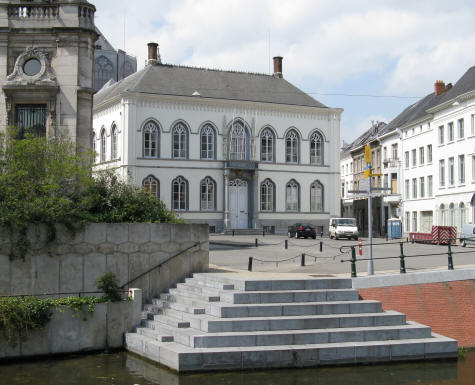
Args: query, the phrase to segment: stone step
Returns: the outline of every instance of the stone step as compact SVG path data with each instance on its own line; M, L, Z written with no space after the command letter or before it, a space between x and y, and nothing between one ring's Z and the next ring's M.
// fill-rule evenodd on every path
M191 327L212 333L227 332L256 331L296 330L351 327L378 326L401 325L406 323L405 315L394 311L387 311L380 313L350 314L326 315L291 316L271 317L267 317L229 318L223 319L207 315L188 315L187 319L190 323ZM161 316L155 316L154 319L156 319Z
M170 293L165 295L168 296L168 295L185 297L193 299L204 302L215 302L220 301L220 297L218 296L201 295L196 293L183 290L179 289L170 289ZM163 298L169 298L164 296Z
M127 333L125 337L126 348L135 353L151 359L180 372L191 371L230 370L286 367L302 367L349 364L383 362L457 357L458 350L457 341L435 334L429 338L375 341L370 341L298 345L235 347L196 349L173 342L166 343L157 341L136 333Z
M221 302L209 302L197 300L193 298L185 297L174 294L174 295L169 294L164 301L168 304L177 303L191 307L202 308L208 309L211 304L219 303Z
M263 304L229 305L221 305L210 304L207 313L216 317L227 318L258 317L271 317L288 316L311 315L345 314L377 313L382 311L382 306L379 301L367 300L358 300L356 301L320 302L315 303L307 302L300 303L272 304Z
M195 275L191 278L185 278L185 283L191 285L217 289L222 290L234 290L234 284L231 282L223 282L220 280L209 277L201 277L203 276L196 277Z
M220 295L221 301L237 304L270 303L282 303L305 302L343 301L350 301L358 299L358 291L353 289L332 289L330 290L326 290L278 291L261 291L251 292L253 291L243 292L234 291L230 292L221 292Z
M213 288L205 286L198 285L190 283L179 283L176 288L179 290L184 291L193 292L197 294L213 296L219 296L223 292L227 292L230 290L221 290L217 288Z
M182 319L178 319L168 314L163 314L165 315L154 315L153 320L158 322L178 328L189 328L190 326L190 322Z
M196 348L233 347L291 345L298 345L347 342L376 341L427 338L431 336L431 328L423 325L412 323L405 325L388 326L376 327L342 328L330 329L318 329L262 332L250 332L201 334L197 331L188 335L189 340L187 345ZM181 332L178 328L174 330L169 330L169 334L174 335Z
M160 342L174 342L174 338L173 335L171 335L161 334L154 330L149 328L137 328L136 332L137 334L145 336L149 338L154 339Z

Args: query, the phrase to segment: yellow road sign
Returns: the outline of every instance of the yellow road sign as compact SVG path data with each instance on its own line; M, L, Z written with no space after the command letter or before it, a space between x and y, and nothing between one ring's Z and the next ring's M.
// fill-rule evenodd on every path
M371 163L371 146L369 145L365 145L365 162L367 163Z

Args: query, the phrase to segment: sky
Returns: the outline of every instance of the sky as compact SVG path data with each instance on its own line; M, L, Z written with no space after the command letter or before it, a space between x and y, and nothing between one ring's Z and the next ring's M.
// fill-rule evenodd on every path
M283 56L283 72L284 78L329 107L343 108L341 127L341 139L350 142L370 127L372 120L389 122L406 107L432 91L436 80L455 83L475 62L475 28L473 22L475 15L475 1L470 0L209 0L88 0L96 6L96 24L112 45L137 57L138 69L143 69L147 54L147 42L159 42L161 61L165 63L251 72L270 73L272 56Z

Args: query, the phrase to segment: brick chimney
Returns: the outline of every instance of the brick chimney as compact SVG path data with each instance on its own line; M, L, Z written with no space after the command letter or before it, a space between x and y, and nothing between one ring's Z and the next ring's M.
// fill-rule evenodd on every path
M277 56L273 58L274 64L274 76L279 78L283 78L282 69L282 63L283 57L279 56Z
M148 59L147 64L150 65L161 64L161 60L160 56L158 52L158 44L153 42L149 43L148 44Z
M437 80L434 85L434 92L436 96L443 94L446 90L445 84L444 81L440 80Z

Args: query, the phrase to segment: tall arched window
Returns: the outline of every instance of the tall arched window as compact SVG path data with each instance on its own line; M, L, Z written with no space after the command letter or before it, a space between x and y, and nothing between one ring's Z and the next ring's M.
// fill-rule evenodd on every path
M266 127L261 134L261 161L266 162L273 162L274 160L274 135L271 129L267 128Z
M92 132L91 139L92 158L92 162L95 163L96 161L96 155L97 157L96 150L96 136L95 132Z
M201 210L208 211L216 209L216 189L215 182L209 177L208 177L201 181Z
M311 212L322 212L324 209L324 190L323 185L318 181L316 181L311 184L310 198L311 200L310 204L311 208Z
M229 160L246 160L247 158L246 131L243 123L239 121L235 121L232 126L230 131L229 146Z
M464 203L462 201L459 205L460 216L459 217L459 225L458 223L459 230L462 230L462 227L467 223L466 218L466 208Z
M152 175L150 175L144 179L142 183L142 185L145 191L151 194L156 196L158 199L160 196L160 185L158 179L157 179Z
M172 132L173 138L173 158L178 159L187 159L188 132L186 126L180 122L174 125Z
M444 204L441 204L440 207L440 225L447 225L447 212Z
M95 61L94 70L94 77L95 89L99 89L103 87L105 83L107 83L110 79L114 79L114 67L111 61L107 57L103 56L99 56Z
M116 126L115 123L112 127L111 132L111 160L117 159L118 151L118 131Z
M106 133L105 128L102 128L101 132L100 141L100 160L101 162L105 162L106 160Z
M201 130L201 159L206 159L211 160L215 159L215 153L216 143L215 130L210 124L206 124Z
M179 210L184 211L188 209L188 184L187 180L180 176L173 180L172 185L172 206L173 210Z
M455 226L456 222L455 217L455 207L454 203L451 203L449 206L449 226Z
M159 157L159 128L157 124L152 121L148 121L143 128L143 156L146 158L155 158Z
M274 194L275 186L273 182L269 179L266 179L261 185L261 211L274 211Z
M299 209L299 184L293 179L287 183L286 188L286 210L291 211L298 211Z
M323 165L324 161L323 154L323 149L324 143L323 138L321 134L317 132L315 132L311 135L310 140L310 163L314 165Z
M290 130L287 134L285 138L286 148L286 162L291 163L298 163L299 157L299 137L296 131L294 130Z

